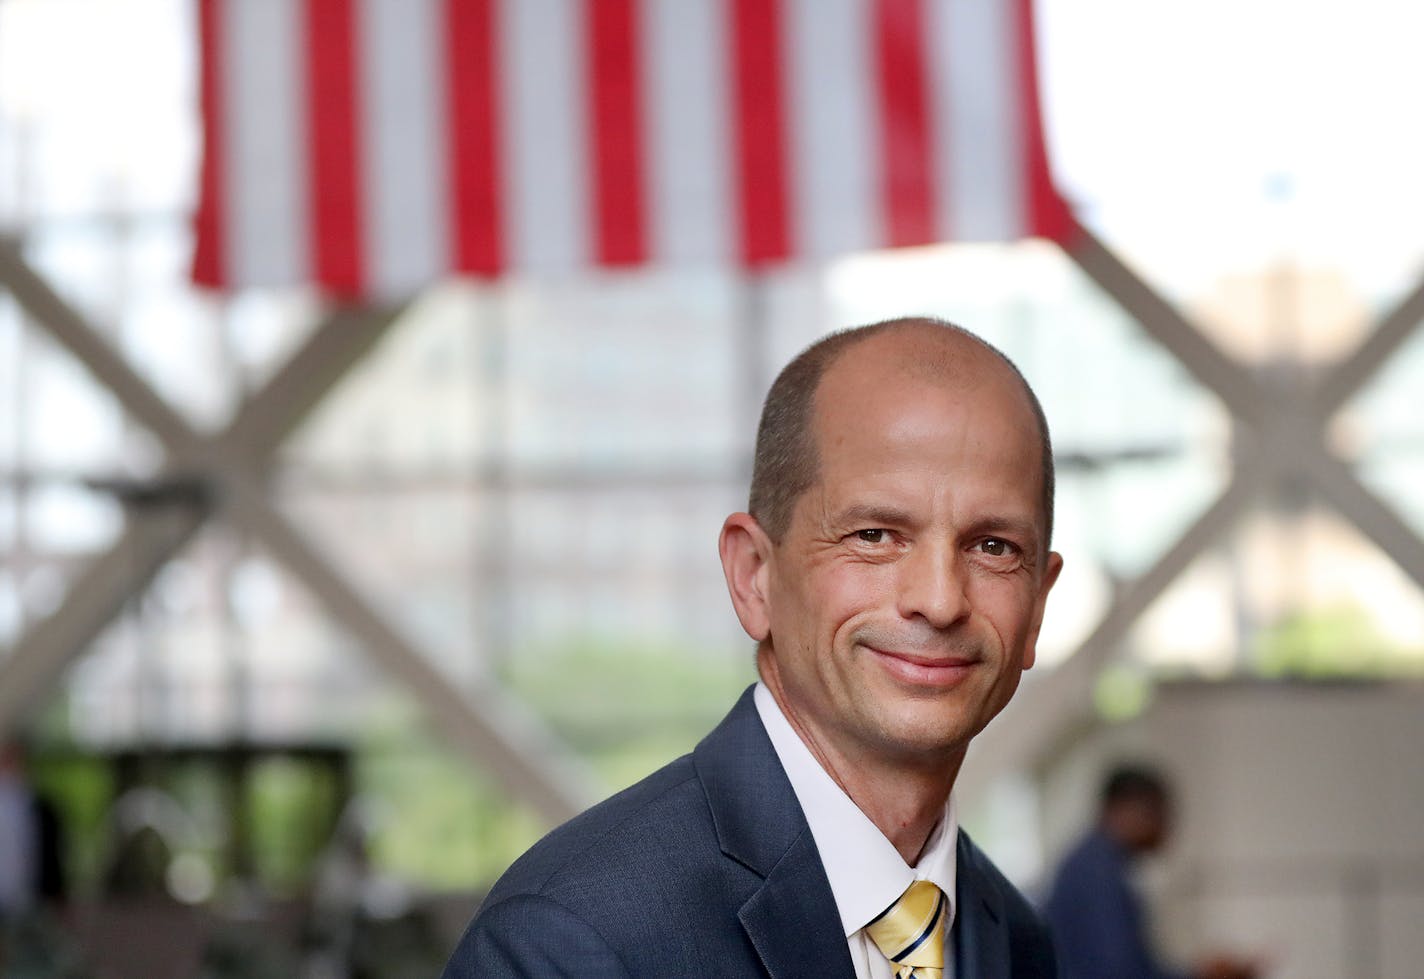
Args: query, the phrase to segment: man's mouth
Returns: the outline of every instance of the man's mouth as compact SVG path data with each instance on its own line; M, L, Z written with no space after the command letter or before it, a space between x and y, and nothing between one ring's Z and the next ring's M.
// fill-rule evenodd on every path
M883 649L871 646L864 646L892 676L910 685L948 688L958 685L983 661L973 655L956 654L945 655Z

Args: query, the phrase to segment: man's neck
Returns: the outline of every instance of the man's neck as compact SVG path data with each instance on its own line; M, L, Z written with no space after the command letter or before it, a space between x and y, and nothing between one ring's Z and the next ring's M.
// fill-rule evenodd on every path
M903 770L891 771L848 760L830 758L809 741L793 721L793 725L824 769L889 840L910 867L917 864L927 842L943 816L958 764L953 773L929 777L919 770Z
M962 749L929 759L890 759L870 751L848 752L820 734L788 704L774 669L761 669L762 680L772 694L784 717L821 767L894 846L909 867L916 865L927 841L944 814L948 798L965 756Z

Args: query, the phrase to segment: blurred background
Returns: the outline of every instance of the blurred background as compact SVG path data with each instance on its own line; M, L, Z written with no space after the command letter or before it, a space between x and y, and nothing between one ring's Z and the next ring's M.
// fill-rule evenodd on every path
M1102 767L1121 756L1154 758L1177 786L1178 836L1148 876L1162 946L1177 955L1222 945L1267 954L1273 976L1407 979L1424 955L1424 330L1424 131L1415 125L1424 9L1398 2L1040 0L1032 5L1045 159L1069 211L1003 234L891 233L885 241L784 247L699 250L626 243L619 228L659 228L658 205L620 196L618 140L584 155L530 122L577 104L589 131L618 133L620 104L687 119L654 70L617 72L640 42L705 29L722 4L527 2L450 4L320 0L0 0L0 734L24 742L23 778L54 818L51 913L11 944L6 975L414 976L436 973L484 888L546 828L690 749L753 678L752 651L727 602L714 542L724 515L743 506L759 400L781 364L827 330L913 312L945 317L983 334L1018 363L1045 403L1060 469L1055 546L1067 560L1045 621L1040 659L1007 714L976 745L959 791L966 826L1020 885L1040 888L1065 845L1089 822ZM469 159L504 161L471 209L522 215L500 254L476 234L452 263L424 262L406 217L446 213L401 154L442 125L401 107L430 72L417 46L462 23L488 71L464 122L503 117L513 150L468 145ZM738 4L744 90L759 45L803 51L772 71L794 94L825 82L811 119L840 120L880 98L821 49L863 4L785 0ZM360 229L371 272L338 243L301 262L283 227L342 220L342 174L392 187ZM285 145L259 122L297 126L297 104L310 125L367 134L364 178L313 142L305 192L269 166ZM414 60L379 70L354 111L322 82L379 34ZM813 154L820 124L752 117L777 94L743 90L722 107L749 131ZM588 161L601 247L569 252L551 231ZM826 222L856 207L788 164L778 191ZM292 94L298 22L351 45L307 43L305 97ZM574 75L583 57L612 79L590 96ZM933 89L933 51L899 77ZM880 3L900 14L991 5ZM950 82L971 101L992 87L973 74Z

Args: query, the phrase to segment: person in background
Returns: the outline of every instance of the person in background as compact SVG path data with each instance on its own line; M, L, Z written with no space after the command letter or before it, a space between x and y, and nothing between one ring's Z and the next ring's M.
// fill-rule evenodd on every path
M28 910L35 900L39 875L38 852L39 827L35 799L25 774L22 749L15 741L0 742L0 923L12 921Z
M14 741L0 741L0 973L8 974L19 925L35 902L39 874L38 855L39 828L34 797L25 774L22 748Z
M1147 766L1124 765L1113 770L1104 781L1097 824L1064 858L1057 871L1044 909L1057 947L1061 979L1253 979L1261 973L1257 963L1226 956L1213 956L1191 971L1178 971L1165 966L1153 951L1146 911L1131 881L1133 863L1140 857L1160 851L1169 838L1172 820L1172 801L1166 778Z

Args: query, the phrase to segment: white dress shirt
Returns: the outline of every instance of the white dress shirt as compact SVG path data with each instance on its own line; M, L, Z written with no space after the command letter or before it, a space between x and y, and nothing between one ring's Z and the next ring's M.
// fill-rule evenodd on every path
M915 868L907 865L893 845L823 769L784 716L770 691L760 681L755 687L754 700L761 719L806 818L827 875L858 979L893 979L894 969L863 929L918 879L933 881L950 900L945 925L945 979L953 979L951 932L955 912L957 816L952 795Z

